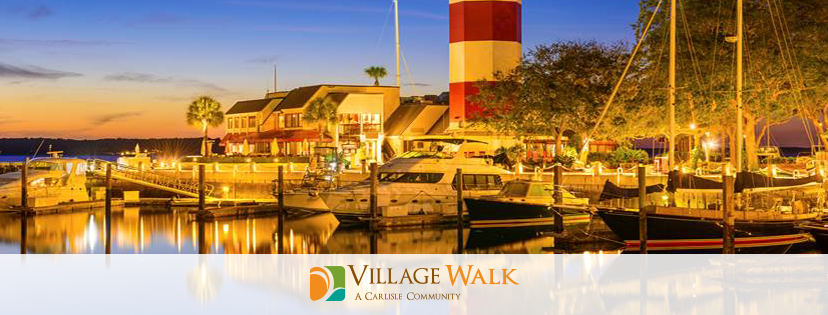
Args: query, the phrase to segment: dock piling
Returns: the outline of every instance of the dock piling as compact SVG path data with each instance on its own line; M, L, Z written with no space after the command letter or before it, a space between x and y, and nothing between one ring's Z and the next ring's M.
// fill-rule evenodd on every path
M205 211L205 174L206 170L205 169L205 165L201 164L198 167L198 190L199 196L198 203L199 201L198 210L201 212Z
M21 230L20 253L21 254L27 254L27 239L28 221L27 223L28 218L28 214L24 211L21 215L21 227L20 225Z
M562 191L563 187L563 166L557 163L554 167L554 176L553 180L554 190L553 194L555 205L563 205L563 195ZM561 233L564 231L564 222L562 214L559 209L553 209L554 223L556 232Z
M27 157L22 167L21 172L21 202L22 210L24 213L28 211L28 170L29 158Z
M729 168L727 172L723 172L723 198L724 202L723 211L723 254L735 254L734 231L734 222L733 213L735 205L734 194L734 178L730 175Z
M640 244L640 254L647 254L648 230L647 222L646 199L647 190L646 189L646 169L643 165L639 165L638 170L638 182L639 196L638 200L639 210L639 222Z
M378 169L376 163L371 163L370 168L370 194L369 207L371 222L372 227L376 223L375 221L378 215L378 201L377 197L378 183Z
M277 252L280 254L284 254L284 243L283 239L284 233L284 223L285 219L284 200L284 166L280 165L278 168L278 173L277 182L278 186L277 190L278 210L278 214L279 214L277 231L278 235Z
M463 172L461 168L458 168L456 172L456 182L457 204L457 218L456 222L457 226L457 242L458 240L457 249L457 253L460 254L463 252L464 243L463 234L463 206L464 202L463 197L463 189L464 185L463 176Z
M111 254L111 245L112 203L112 164L108 163L106 165L105 188L105 231L106 235L105 244L105 254Z

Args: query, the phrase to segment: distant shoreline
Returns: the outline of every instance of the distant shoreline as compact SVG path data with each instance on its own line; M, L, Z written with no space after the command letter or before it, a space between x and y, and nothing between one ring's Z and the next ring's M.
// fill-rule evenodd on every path
M122 152L134 151L136 144L140 146L142 151L159 152L177 156L197 155L201 153L201 138L154 138L144 139L110 138L90 140L84 140L53 138L0 138L0 156L21 155L19 156L45 155L50 149L54 151L63 151L66 156L77 156L118 155ZM219 153L219 146L214 144L214 152ZM213 138L215 144L221 140Z

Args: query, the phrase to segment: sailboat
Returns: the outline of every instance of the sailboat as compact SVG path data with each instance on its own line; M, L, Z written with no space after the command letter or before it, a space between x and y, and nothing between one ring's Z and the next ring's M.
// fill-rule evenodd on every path
M702 189L721 197L723 183L690 175L682 177L678 171L672 171L667 189L673 193L673 201L665 200L665 204L642 207L646 214L647 251L672 252L721 252L724 247L725 224L723 206L716 199L703 195L701 203L698 198L677 198L679 189ZM797 228L797 224L818 217L807 203L792 197L788 206L781 204L779 197L773 197L775 204L752 207L749 200L741 200L735 204L740 206L732 214L735 252L778 252L787 250L792 245L809 241L811 237ZM785 190L797 186L811 186L815 182L823 182L818 173L812 178L793 180L789 182L776 180L771 177L759 177L755 174L741 171L741 141L737 141L735 159L737 193L744 197L754 191L765 189ZM624 241L628 251L640 251L640 210L598 208L598 214L611 230ZM670 107L670 169L676 169L674 146L675 135L676 51L676 0L671 3L669 99ZM743 44L743 0L738 0L737 19L737 71L736 87L737 121L737 139L742 139ZM725 176L732 177L728 167Z

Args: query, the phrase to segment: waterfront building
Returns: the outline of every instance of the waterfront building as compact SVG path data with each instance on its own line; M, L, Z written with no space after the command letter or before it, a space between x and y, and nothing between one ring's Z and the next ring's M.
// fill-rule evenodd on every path
M285 92L268 93L264 98L237 102L226 114L226 127L227 133L222 142L228 155L290 156L309 156L315 147L336 145L341 148L345 155L355 155L361 147L369 161L382 161L382 147L385 139L384 132L384 122L400 105L399 87L342 85L317 85L298 88ZM304 121L304 110L314 99L322 99L337 105L337 124L328 131L319 132L319 123Z

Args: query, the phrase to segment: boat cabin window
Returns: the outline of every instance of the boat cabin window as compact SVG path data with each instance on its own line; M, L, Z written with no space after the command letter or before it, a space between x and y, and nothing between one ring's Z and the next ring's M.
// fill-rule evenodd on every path
M410 159L449 159L453 158L453 155L444 152L422 151L410 151L402 154L397 158Z
M59 183L59 179L55 178L42 178L31 181L28 186L37 187L46 187L55 186Z
M443 178L443 174L439 173L380 173L379 176L380 176L379 181L382 182L409 183L438 183Z
M34 161L29 163L28 169L30 170L45 171L62 171L63 169L63 165L59 163L55 163L40 161Z
M553 197L554 191L554 186L550 184L531 184L527 196L528 197L538 198Z
M493 190L500 189L502 184L501 176L497 175L486 175L464 174L463 177L464 190ZM456 174L451 186L456 187Z
M525 197L529 189L529 183L523 182L510 182L505 185L501 190L499 195L506 197Z

